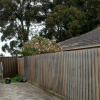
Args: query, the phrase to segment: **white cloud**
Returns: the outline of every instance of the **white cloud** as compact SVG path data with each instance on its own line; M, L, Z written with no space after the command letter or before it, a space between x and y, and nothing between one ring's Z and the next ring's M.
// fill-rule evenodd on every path
M31 26L30 31L31 32L29 38L31 41L31 37L32 37L37 34L39 34L40 30L44 28L45 26L44 27L44 22L37 24L32 24L32 28ZM6 56L11 56L10 53L6 52L8 51L4 52L2 51L2 47L5 43L9 44L11 40L15 40L15 38L12 39L7 41L2 42L1 40L0 41L0 55L1 53L4 54ZM2 33L1 35L0 33L0 39L1 39Z
M2 46L6 43L8 43L9 45L10 41L4 42L3 43L0 39L0 54L2 53L3 54L6 56L12 56L7 52L3 52L2 50ZM1 38L2 34L0 34L0 38Z

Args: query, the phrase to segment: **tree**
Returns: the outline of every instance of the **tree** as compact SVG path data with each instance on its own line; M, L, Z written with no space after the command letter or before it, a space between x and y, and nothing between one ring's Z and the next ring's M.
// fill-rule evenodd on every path
M88 1L86 0L69 0L75 2L73 3L75 7L76 7L85 13L88 19L87 18L88 23L87 21L88 25L87 23L86 28L87 26L86 31L90 31L94 29L98 24L99 23L100 23L98 20L99 10L100 12L100 8L99 4L100 6L100 1L98 0L91 0L93 1L89 0Z
M47 8L45 8L45 12L44 14L44 9L43 4L48 5L46 6L51 5L53 4L48 0L48 2L44 1L46 0L41 0L42 5L38 5L38 2L39 4L40 0L1 0L0 3L0 24L2 35L1 40L4 41L4 40L6 41L11 40L10 45L6 44L2 47L3 52L4 51L8 50L11 54L15 54L16 48L19 49L17 48L22 48L24 43L25 42L29 40L29 36L33 35L32 31L32 27L34 23L39 23L44 20L47 16L47 12L50 6Z
M50 39L54 39L53 38L58 42L62 41L69 38L74 37L83 33L83 29L86 23L86 18L85 13L79 10L75 7L70 7L62 5L59 5L55 7L53 13L52 12L46 20L45 24L46 28L42 30L42 33L41 31L40 36L43 36Z
M100 13L100 1L98 0L91 0L93 1L89 0L54 0L54 4L57 5L64 5L62 6L67 5L65 6L72 7L70 6L75 7L79 10L83 11L85 14L87 18L86 21L87 19L87 23L84 23L86 28L84 28L81 30L85 33L92 30L98 26L100 26L100 15L99 17Z
M4 56L1 52L0 57L4 57Z
M87 23L89 24L84 25L88 28L85 28L85 32L87 32L93 30L100 22L98 19L98 17L100 13L99 14L100 8L100 1L98 0L91 0L93 1L89 0L68 0L68 5L73 6L82 11L86 14L87 18Z
M48 0L0 0L0 24L2 35L1 39L2 41L6 40L5 41L11 40L10 45L6 44L2 47L3 52L4 51L8 50L11 54L15 54L16 52L16 48L19 49L21 49L22 48L24 43L29 40L29 36L33 36L34 33L33 32L32 25L33 27L34 23L40 23L41 21L45 21L45 28L41 31L40 36L43 36L50 39L54 39L58 42L87 32L92 30L97 27L100 26L100 12L99 14L100 6L100 1L98 0L93 0L91 3L91 0Z
M51 41L48 39L43 38L38 36L35 36L33 40L26 42L25 41L24 48L20 53L24 56L38 55L40 54L49 53L61 52L62 51L62 47L61 49L60 45L53 41Z
M90 29L88 30L92 30L97 27L97 26L100 22L100 19L99 21L98 17L100 14L100 1L98 0L94 0L91 2L90 0L86 3L85 4L85 11L86 15L88 18L88 27L86 27Z

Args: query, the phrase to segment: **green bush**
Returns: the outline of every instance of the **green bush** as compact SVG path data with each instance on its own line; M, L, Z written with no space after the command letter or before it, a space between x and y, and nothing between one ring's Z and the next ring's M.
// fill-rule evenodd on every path
M62 51L62 47L61 49L60 45L53 41L51 41L48 39L42 38L44 37L35 36L33 40L26 42L25 42L23 50L20 52L23 56L37 55L46 53L50 53L61 52Z
M18 83L22 77L23 76L17 76L15 77L9 79L11 79L11 83ZM5 82L5 77L4 79L4 84Z

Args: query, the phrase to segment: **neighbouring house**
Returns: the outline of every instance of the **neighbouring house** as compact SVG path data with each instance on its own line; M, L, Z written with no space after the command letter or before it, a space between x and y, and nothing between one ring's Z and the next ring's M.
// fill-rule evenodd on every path
M82 49L91 48L95 48L100 47L100 27L96 29L91 31L92 32L89 32L80 36L76 37L63 41L59 43L63 50L64 51L73 50L77 49L75 50Z

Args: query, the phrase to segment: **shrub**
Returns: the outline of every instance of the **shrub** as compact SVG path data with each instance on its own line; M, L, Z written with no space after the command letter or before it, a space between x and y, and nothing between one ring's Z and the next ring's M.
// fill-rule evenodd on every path
M62 49L59 44L60 43L57 44L56 42L52 41L51 41L48 39L42 38L44 37L35 36L33 40L26 42L25 42L23 50L22 49L21 54L25 56L36 55L47 53L51 53L60 52L62 51Z

